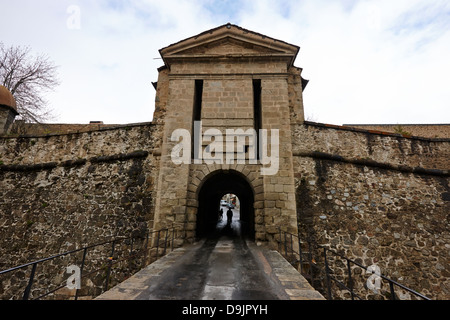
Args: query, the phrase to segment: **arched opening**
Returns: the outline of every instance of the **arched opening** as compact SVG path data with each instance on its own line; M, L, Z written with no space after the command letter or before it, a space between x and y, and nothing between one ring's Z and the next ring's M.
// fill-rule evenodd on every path
M240 200L236 195L229 193L223 195L220 201L219 214L218 220L216 228L222 228L225 226L231 226L240 227ZM235 224L237 221L238 225Z
M250 239L254 239L254 196L252 188L243 175L236 171L229 170L227 171L218 171L212 174L206 180L202 185L198 193L198 206L196 228L196 234L197 238L202 238L214 232L219 228L239 228L238 233ZM231 208L234 214L233 223L230 225L226 224L228 207L227 205L221 206L221 200L226 194L230 194L238 199L239 203L239 208L234 205L235 208ZM220 222L218 218L221 207L223 210L223 220ZM227 203L233 203L232 200Z

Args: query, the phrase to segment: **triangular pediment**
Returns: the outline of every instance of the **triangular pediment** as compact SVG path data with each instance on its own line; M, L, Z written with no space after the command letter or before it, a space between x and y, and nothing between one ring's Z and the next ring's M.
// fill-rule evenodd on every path
M160 53L167 65L172 59L183 58L196 58L222 56L256 56L260 57L265 56L279 56L286 57L292 65L299 50L299 47L249 30L244 29L234 25L228 24L204 32L171 45L160 50Z
M198 45L185 50L182 50L176 53L178 55L212 55L233 54L252 55L257 54L286 53L282 51L274 49L259 45L244 41L240 39L236 39L230 36L228 36L221 39Z

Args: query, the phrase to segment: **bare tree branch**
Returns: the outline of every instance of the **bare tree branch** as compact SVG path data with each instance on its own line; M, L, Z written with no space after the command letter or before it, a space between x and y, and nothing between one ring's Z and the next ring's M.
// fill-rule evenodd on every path
M43 122L51 118L52 114L47 105L47 102L42 95L47 91L52 90L60 83L56 76L57 72L57 68L50 60L47 56L43 55L32 57L30 53L30 48L26 47L6 47L0 41L0 81L5 87L9 89L15 98L19 114L18 118L27 122Z

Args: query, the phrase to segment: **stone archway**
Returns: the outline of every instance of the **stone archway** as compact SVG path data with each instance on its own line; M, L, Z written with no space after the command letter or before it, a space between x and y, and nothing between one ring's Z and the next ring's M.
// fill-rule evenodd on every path
M198 205L196 224L196 237L201 238L207 236L210 232L214 231L216 226L220 200L225 193L234 193L240 200L240 222L242 235L253 240L255 236L254 192L252 186L240 172L232 170L218 170L205 177L197 193Z

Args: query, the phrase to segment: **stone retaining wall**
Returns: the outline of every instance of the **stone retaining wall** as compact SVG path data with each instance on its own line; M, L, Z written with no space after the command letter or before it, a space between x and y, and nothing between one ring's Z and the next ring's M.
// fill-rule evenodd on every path
M17 265L100 242L115 236L143 235L153 225L157 174L159 167L158 140L152 137L158 126L141 125L119 129L89 132L80 134L60 135L41 137L30 137L8 138L0 140L1 159L0 172L0 271ZM7 280L0 283L0 296L7 298L6 291L9 287L22 284ZM60 266L58 271L65 269Z
M369 144L364 133L345 131L330 128L306 126L295 131L301 134L302 143L296 144L297 152L294 157L297 209L300 233L305 237L309 237L366 266L377 264L383 274L413 289L434 299L450 299L450 270L448 265L450 236L449 220L450 194L448 159L442 156L449 145L447 141L414 141L404 138L372 136ZM389 298L389 285L384 282L381 294L377 295L367 289L365 282L369 276L354 268L354 280L359 278L355 285L362 296L372 299ZM331 268L336 276L346 282L347 266L345 261L335 261ZM333 293L335 297L350 297L336 287ZM407 299L412 296L405 292L398 292L399 297ZM322 151L338 153L354 159L328 154ZM298 150L312 149L312 143L316 152L298 152ZM415 142L415 149L423 152L412 153L411 146ZM439 169L418 169L418 165Z

